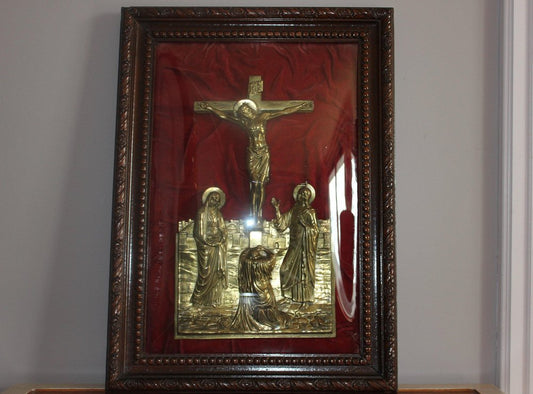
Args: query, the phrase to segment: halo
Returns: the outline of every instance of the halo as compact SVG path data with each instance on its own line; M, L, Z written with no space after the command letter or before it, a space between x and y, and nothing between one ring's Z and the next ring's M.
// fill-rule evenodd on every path
M234 112L234 114L237 114L238 111L241 106L245 104L254 110L254 112L257 112L258 110L257 104L252 100L250 99L242 99L238 101L237 101L234 106L233 108Z
M311 195L309 201L310 204L315 198L316 194L314 187L310 184L306 182L305 182L296 186L293 191L293 198L296 202L298 194L301 188L305 187L306 188L310 191Z
M225 193L219 188L214 186L206 189L202 195L202 203L205 204L208 197L211 193L215 192L219 194L220 198L220 207L221 207L225 204L226 198Z

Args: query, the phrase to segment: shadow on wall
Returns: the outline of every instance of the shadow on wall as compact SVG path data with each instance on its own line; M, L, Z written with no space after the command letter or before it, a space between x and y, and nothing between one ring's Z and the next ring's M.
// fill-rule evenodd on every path
M43 278L47 285L39 330L38 347L35 351L35 364L29 378L35 381L45 383L49 382L78 383L90 382L103 383L105 375L105 361L107 326L107 312L113 169L118 52L120 23L120 12L114 14L96 16L92 22L90 41L80 62L84 68L82 89L79 93L79 105L77 117L72 129L74 143L71 147L69 171L63 185L62 200L63 214L56 230L54 247L50 256L43 256L49 269L48 277Z

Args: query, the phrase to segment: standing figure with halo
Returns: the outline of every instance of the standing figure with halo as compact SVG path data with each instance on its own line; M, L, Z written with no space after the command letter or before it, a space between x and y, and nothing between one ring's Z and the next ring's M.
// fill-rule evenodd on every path
M273 222L276 229L281 232L288 227L290 234L289 246L280 268L280 278L281 290L283 297L302 304L310 304L314 302L315 270L319 230L315 211L310 205L315 197L315 190L313 186L306 182L296 186L293 192L294 204L290 210L284 213L280 212L279 201L272 197L271 202L275 209L276 216Z
M198 211L195 219L193 232L197 248L197 260L198 272L195 286L190 302L196 306L217 306L221 304L223 299L223 290L227 288L228 284L228 279L226 267L226 263L227 243L226 245L227 234L224 219L220 211L225 202L225 194L219 187L210 187L204 191L202 198L202 205Z

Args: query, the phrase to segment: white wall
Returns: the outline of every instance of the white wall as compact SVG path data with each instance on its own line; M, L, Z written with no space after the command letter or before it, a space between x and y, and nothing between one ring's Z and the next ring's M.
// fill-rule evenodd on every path
M113 158L120 6L148 4L144 1L84 0L1 0L0 11L0 301L0 389L22 382L104 383ZM334 4L346 6L391 6L395 7L397 240L400 383L496 383L498 216L498 0L380 0L376 1L346 0ZM277 1L269 5L330 5L322 1L291 1ZM198 5L243 5L238 1L194 2ZM161 1L157 4L189 5L194 3ZM247 5L264 5L264 1L247 1Z

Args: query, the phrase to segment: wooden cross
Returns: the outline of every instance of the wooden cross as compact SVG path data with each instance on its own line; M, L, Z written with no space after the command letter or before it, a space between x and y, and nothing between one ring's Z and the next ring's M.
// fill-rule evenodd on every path
M296 112L312 112L314 107L313 101L307 100L262 100L263 82L260 76L250 76L249 79L247 98L253 101L257 104L258 110L262 112L270 112L283 110L287 108L305 103L309 103L305 108ZM198 101L194 102L194 111L198 113L208 113L209 111L200 107L203 103L207 104L223 112L229 113L233 113L235 104L240 100L236 100L234 101Z

